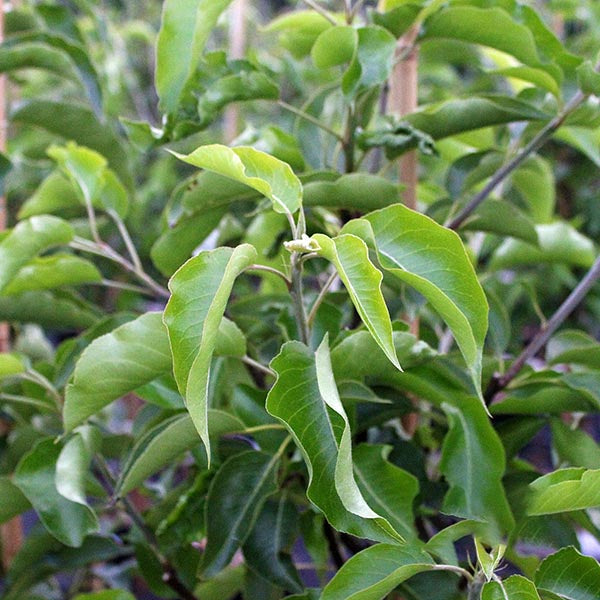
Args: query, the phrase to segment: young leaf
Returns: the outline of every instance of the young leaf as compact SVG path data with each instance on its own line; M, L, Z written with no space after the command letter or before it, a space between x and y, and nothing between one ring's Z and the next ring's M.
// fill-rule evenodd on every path
M0 292L6 287L19 271L26 264L40 253L54 246L68 244L73 237L73 230L70 224L56 217L50 216L36 216L17 224L0 242Z
M368 255L368 249L364 241L353 235L340 235L333 239L323 234L315 234L312 239L321 247L317 252L334 264L339 275L344 284L357 311L367 328L375 340L395 367L401 370L395 351L392 336L392 326L388 310L381 290L382 274L371 262Z
M201 253L187 262L174 274L169 283L172 295L164 311L164 322L166 326L172 351L174 374L179 389L186 402L187 408L204 444L210 461L210 443L207 419L209 371L218 336L218 330L235 280L242 271L256 260L256 252L252 246L244 244L234 248L219 248Z
M3 291L3 295L11 295L20 294L25 292L57 288L65 286L74 286L102 281L102 276L94 264L89 261L70 254L60 253L47 257L36 258L21 268L15 276Z
M448 416L450 428L443 445L440 469L448 481L450 488L444 500L443 512L465 518L489 522L495 526L500 533L509 532L515 524L502 483L505 467L505 457L502 445L480 404L474 398L464 397L456 401L456 405L443 404L442 408Z
M160 108L167 113L176 112L180 98L188 81L192 76L201 57L210 34L222 13L233 0L166 0L163 6L161 26L157 41L156 78L156 88L160 101Z
M548 557L542 562L535 575L535 585L542 591L547 591L567 600L597 600L600 584L600 566L595 559L581 554L573 547L566 547Z
M476 390L481 394L481 364L483 347L488 325L488 307L486 298L462 242L457 234L439 225L429 218L398 204L369 214L364 218L348 222L341 232L353 233L364 240L375 249L381 266L402 281L413 287L426 298L449 326L466 361Z
M189 155L173 154L181 160L200 168L217 173L244 184L256 190L272 201L274 210L279 213L292 214L298 210L302 203L302 185L288 164L281 161L270 155L250 147L241 146L233 148L217 144L200 147Z
M418 480L411 474L386 460L391 450L391 446L361 444L355 448L353 455L354 461L354 472L358 486L369 505L381 515L387 519L397 532L407 539L415 538L413 503L419 491Z
M276 474L279 463L279 457L256 451L249 451L235 455L225 462L214 478L209 491L206 503L206 527L207 543L201 566L202 577L208 578L215 575L228 565L239 546L244 542L252 529L266 499L277 491Z
M58 492L55 481L56 466L61 450L59 445L54 443L53 439L46 438L37 443L33 449L21 459L17 467L13 480L30 502L35 509L45 527L54 537L67 546L77 547L81 546L85 537L98 530L98 520L89 507L67 499Z
M490 582L485 584L482 591L481 600L540 600L540 597L533 582L520 575L514 575L501 582Z
M65 209L80 205L80 202L76 191L71 183L59 170L55 170L45 178L33 194L21 206L18 213L18 218L21 220L32 216L48 214L56 214Z
M69 431L113 401L149 382L171 369L171 353L161 314L157 312L150 312L94 340L83 352L76 365L73 380L67 387L63 415L65 431Z
M268 412L283 422L290 431L303 454L309 473L308 497L324 514L328 520L336 529L374 540L392 541L396 536L388 523L368 506L355 481L352 466L349 423L336 390L330 363L327 343L324 339L316 355L300 342L290 342L284 345L279 355L273 359L271 366L278 374L277 381L270 391L266 403Z
M283 495L277 499L267 501L259 515L252 530L243 545L244 558L249 567L264 578L284 589L297 592L301 591L303 587L290 556L291 549L296 537L298 515L294 504Z
M6 523L14 517L26 511L31 508L30 502L17 486L13 483L9 477L5 476L0 476L0 524Z
M121 475L115 487L115 494L122 497L140 485L149 477L178 458L186 451L192 449L201 443L198 433L190 416L186 414L178 414L166 419L146 432L136 443L122 468ZM244 423L236 417L225 412L214 410L208 410L208 418L210 434L213 438L225 433L244 430Z
M4 378L19 374L26 370L26 365L22 358L16 354L8 353L0 353L0 380Z
M377 544L366 549L355 555L344 564L324 589L320 600L381 600L397 586L414 575L434 568L434 563L430 556L424 552L410 546L396 546L385 544Z
M592 508L600 506L600 470L594 470L582 468L568 468L552 472L537 479L530 484L531 493L527 511L529 515L543 515Z
M329 28L322 32L316 40L311 50L311 56L314 63L319 69L323 69L343 64L349 62L354 56L358 42L358 34L356 29L350 26L344 25L340 25Z

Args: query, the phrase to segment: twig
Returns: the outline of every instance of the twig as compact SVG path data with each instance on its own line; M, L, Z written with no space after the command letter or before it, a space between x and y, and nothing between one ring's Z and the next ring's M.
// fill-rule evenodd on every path
M487 401L491 400L496 393L506 388L517 375L523 367L545 344L551 336L579 304L600 277L600 256L584 277L552 316L544 325L523 351L511 365L507 372L502 376L492 379L485 394Z
M313 0L304 0L305 4L306 4L325 18L333 25L338 25L338 23L334 17L323 7L318 4Z
M153 530L149 528L135 506L130 502L128 498L124 497L120 499L126 512L132 521L145 537L148 545L158 560L163 570L162 581L180 596L181 600L198 600L197 596L182 582L173 566L160 550L157 538ZM100 455L96 455L94 462L101 475L101 483L111 498L115 499L115 479L110 470L104 458Z
M270 376L276 376L276 373L270 368L263 365L257 361L248 356L244 356L241 360L246 364L258 371Z
M289 104L282 100L278 100L277 104L282 108L313 124L334 137L339 141L343 143L343 137L336 131L320 121L320 120L306 112Z
M136 270L143 271L143 267L140 259L132 239L125 224L118 214L112 210L108 213L115 223L124 242L132 263Z
M319 293L308 315L308 324L310 328L316 316L318 310L330 288L337 278L338 276L337 271L334 271L326 282L323 286Z
M252 264L243 271L261 271L270 273L279 276L285 283L289 290L292 284L291 280L282 272L272 267L264 265L256 264Z
M579 91L573 97L563 108L558 115L549 122L542 129L522 150L494 174L494 175L481 191L477 193L465 207L452 219L445 226L454 230L460 227L463 223L501 182L519 166L533 153L543 146L561 126L569 115L575 110L587 99L588 94Z
M150 290L145 287L113 280L103 279L98 282L92 282L91 285L100 285L106 287L136 292L154 297L154 293Z
M299 253L293 252L291 258L292 272L292 276L291 280L292 284L290 292L292 299L297 326L299 331L300 339L304 344L308 344L310 336L308 323L303 295L302 274L302 264Z

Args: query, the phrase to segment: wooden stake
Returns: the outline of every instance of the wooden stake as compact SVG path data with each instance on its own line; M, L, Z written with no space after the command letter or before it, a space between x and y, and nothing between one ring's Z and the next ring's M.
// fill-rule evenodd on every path
M19 516L0 526L1 552L2 565L4 570L8 569L13 559L19 551L23 542L22 524ZM0 151L5 153L6 149L7 118L6 113L6 76L2 75L0 79ZM0 352L8 352L10 348L10 329L8 323L0 323ZM0 199L0 231L4 230L7 225L6 199L3 195ZM4 1L0 0L0 44L4 38Z
M246 16L247 0L235 0L231 7L230 18L229 43L229 59L240 59L244 57L246 48L247 26ZM224 116L223 132L225 141L228 143L235 139L239 133L240 127L240 111L238 103L227 106Z

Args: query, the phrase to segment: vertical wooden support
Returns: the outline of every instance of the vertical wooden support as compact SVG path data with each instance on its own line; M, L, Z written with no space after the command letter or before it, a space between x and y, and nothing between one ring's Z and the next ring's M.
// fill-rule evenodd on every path
M246 48L247 28L246 9L247 11L247 0L235 0L231 7L230 12L229 47L229 59L240 59L244 57ZM240 111L238 103L227 106L224 116L223 132L225 141L228 143L235 139L239 133L240 129Z
M3 569L7 569L10 565L14 557L20 549L23 539L21 517L17 517L0 527L0 533L2 556L1 555ZM5 153L6 149L7 126L6 103L6 75L0 75L0 151ZM0 352L7 352L10 348L10 329L8 323L0 323ZM7 225L6 199L3 195L0 199L0 231L4 230ZM4 36L4 1L0 0L0 44L3 40Z

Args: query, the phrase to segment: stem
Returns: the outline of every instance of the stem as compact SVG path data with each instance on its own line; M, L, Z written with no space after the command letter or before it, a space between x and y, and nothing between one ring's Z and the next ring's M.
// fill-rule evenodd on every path
M262 431L277 430L286 430L285 426L275 423L271 423L273 424L268 424L251 427L242 430L238 433L250 434Z
M257 264L252 264L243 271L261 271L270 273L279 276L285 283L289 290L292 284L291 280L287 278L285 274L277 269L269 266Z
M468 571L460 567L452 565L443 564L441 565L435 565L432 570L441 571L447 571L455 573L467 579L467 581L472 582L474 579L473 575Z
M501 168L494 175L483 189L475 195L459 214L446 224L447 227L454 230L460 227L463 223L501 182L520 165L533 153L543 146L561 126L569 115L575 110L587 99L588 95L579 90L573 97L563 108L558 115L545 125L542 129L522 150Z
M334 17L323 7L319 5L313 0L304 0L305 4L306 4L325 18L333 25L338 25L338 23Z
M143 271L143 267L135 246L124 222L114 211L109 211L109 214L115 223L124 242L131 259L132 263L136 270Z
M352 173L355 169L355 159L354 155L355 147L355 134L354 111L353 106L349 106L347 113L345 131L342 144L345 162L345 173Z
M334 137L339 141L343 143L343 136L325 124L315 117L298 108L293 106L282 100L278 100L277 104L282 108L313 124Z
M511 365L507 372L501 377L492 379L485 396L490 401L496 393L506 388L517 375L526 363L530 359L542 348L551 336L579 304L600 277L600 256L576 287L547 322L543 326L525 349Z
M29 370L18 375L22 379L30 381L44 388L52 397L57 408L61 413L62 409L62 398L59 393L48 379L38 372L33 370Z
M163 570L162 580L168 586L183 600L198 600L194 593L182 582L173 566L160 550L155 533L148 527L143 518L135 506L125 497L120 499L126 512L132 521L142 533L146 539L148 545L160 563ZM94 462L102 476L101 483L111 498L115 498L115 479L110 470L107 463L101 455L96 455Z
M337 271L334 271L324 285L320 291L318 296L315 301L308 315L308 320L307 320L309 327L312 326L314 320L316 316L318 310L331 286L338 277Z
M151 291L144 287L113 280L103 279L99 282L97 284L105 287L131 291L147 295L154 296L154 295ZM91 285L94 285L93 281Z
M472 578L468 587L468 600L480 600L481 596L481 591L485 582L485 581L480 574L479 574Z
M101 238L100 238L97 226L97 222L94 208L91 202L86 199L85 203L89 224L91 233L93 238L96 243L101 244L102 242Z
M350 13L350 22L352 22L365 2L365 0L357 0L357 1Z
M309 330L306 312L304 304L302 282L302 264L299 253L295 252L291 256L292 274L292 285L290 291L294 308L295 317L301 341L305 344L308 344L309 338Z
M275 377L276 373L270 368L263 365L257 361L248 356L244 356L241 360L246 364L255 369L267 375Z

